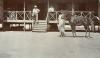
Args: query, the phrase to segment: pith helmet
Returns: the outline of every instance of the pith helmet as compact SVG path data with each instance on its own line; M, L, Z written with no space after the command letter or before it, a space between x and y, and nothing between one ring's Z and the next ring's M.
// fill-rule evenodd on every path
M35 9L37 6L38 5L34 5Z

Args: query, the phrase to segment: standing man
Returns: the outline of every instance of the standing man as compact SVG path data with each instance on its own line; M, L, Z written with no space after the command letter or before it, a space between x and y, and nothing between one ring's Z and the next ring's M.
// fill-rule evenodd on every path
M32 15L36 22L38 22L38 13L41 11L37 8L37 4L36 6L35 4L32 12Z
M65 35L65 26L64 28L65 24L65 20L64 16L65 16L63 12L61 10L61 13L58 18L58 29L60 33L60 37L64 37Z

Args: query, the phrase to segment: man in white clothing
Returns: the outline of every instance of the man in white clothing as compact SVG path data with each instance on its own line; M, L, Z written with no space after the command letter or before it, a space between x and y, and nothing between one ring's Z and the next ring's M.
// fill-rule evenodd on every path
M65 35L65 29L64 25L65 27L65 22L64 13L62 11L58 18L58 29L60 33L60 37L64 37Z
M38 14L40 11L37 7L37 5L35 5L33 10L32 13L33 18L37 21L35 22L38 22Z

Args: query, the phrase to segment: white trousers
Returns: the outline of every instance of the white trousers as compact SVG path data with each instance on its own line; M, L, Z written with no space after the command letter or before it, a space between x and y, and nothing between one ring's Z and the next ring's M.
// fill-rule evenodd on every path
M34 14L32 15L33 17L36 21L37 23L38 21L38 14Z

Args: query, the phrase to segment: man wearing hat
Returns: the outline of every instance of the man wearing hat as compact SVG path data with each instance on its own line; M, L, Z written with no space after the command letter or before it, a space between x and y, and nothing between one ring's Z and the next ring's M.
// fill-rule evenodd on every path
M37 7L37 5L34 5L34 7L32 13L33 18L37 21L35 22L38 22L38 14L40 11Z
M64 37L65 35L65 26L64 28L65 24L65 20L64 15L65 17L65 12L63 11L61 11L61 13L58 18L58 29L60 33L60 37Z

